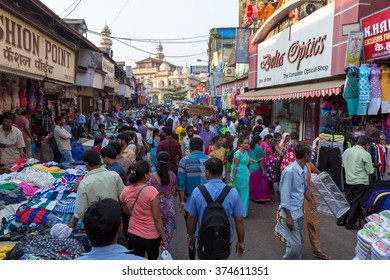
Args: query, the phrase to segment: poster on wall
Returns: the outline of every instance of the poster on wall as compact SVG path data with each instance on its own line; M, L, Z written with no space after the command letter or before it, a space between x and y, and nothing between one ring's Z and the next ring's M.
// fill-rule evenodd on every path
M357 31L351 31L349 34L347 46L346 55L345 67L348 67L350 64L359 65L360 62L363 45L364 36L363 32Z
M389 7L361 19L361 29L364 33L364 56L365 60L370 60L382 58L390 56L390 7Z
M327 77L331 76L332 46L334 19L334 2L317 11L276 35L266 40L258 45L258 69L257 84L259 88L311 80Z

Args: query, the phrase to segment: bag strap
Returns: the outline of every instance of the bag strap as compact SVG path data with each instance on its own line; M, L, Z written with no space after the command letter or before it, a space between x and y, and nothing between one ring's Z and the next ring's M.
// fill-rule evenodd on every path
M226 184L224 188L218 197L215 202L222 204L224 200L232 188L228 186ZM198 187L201 192L207 203L208 204L215 201L212 198L204 185L202 185Z
M217 202L221 204L222 204L224 200L232 188L230 186L226 185L225 186L224 188L218 197L216 201Z
M133 204L132 205L130 212L130 217L132 214L133 210L140 195L140 194L147 185L146 185L142 187L137 194L136 198Z
M208 204L213 202L213 200L210 195L205 186L203 185L201 185L198 187L201 192L207 203Z

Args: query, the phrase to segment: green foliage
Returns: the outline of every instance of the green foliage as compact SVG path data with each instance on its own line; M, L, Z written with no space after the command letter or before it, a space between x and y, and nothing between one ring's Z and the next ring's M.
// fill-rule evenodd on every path
M164 95L164 99L180 100L184 100L187 96L187 90L181 85L175 84L173 85L172 85L167 88L167 92Z

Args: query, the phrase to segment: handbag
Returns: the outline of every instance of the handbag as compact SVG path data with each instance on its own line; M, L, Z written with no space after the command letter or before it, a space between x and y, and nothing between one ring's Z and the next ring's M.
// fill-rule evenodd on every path
M285 234L285 228L283 224L283 220L282 216L281 211L279 208L276 215L276 223L275 227L274 234L281 242L285 244L286 243Z
M140 195L140 194L147 185L146 185L142 187L137 194L136 198L133 204L132 205L131 209L130 210L130 214L129 216L131 217L133 210Z

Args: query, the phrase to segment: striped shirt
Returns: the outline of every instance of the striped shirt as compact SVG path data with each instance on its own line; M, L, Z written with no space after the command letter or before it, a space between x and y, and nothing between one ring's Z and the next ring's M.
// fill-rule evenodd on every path
M193 190L200 185L205 184L207 181L205 174L205 169L204 162L210 158L201 151L193 151L189 156L182 158L179 164L177 176L177 191L184 191L184 200L187 201L191 195Z

